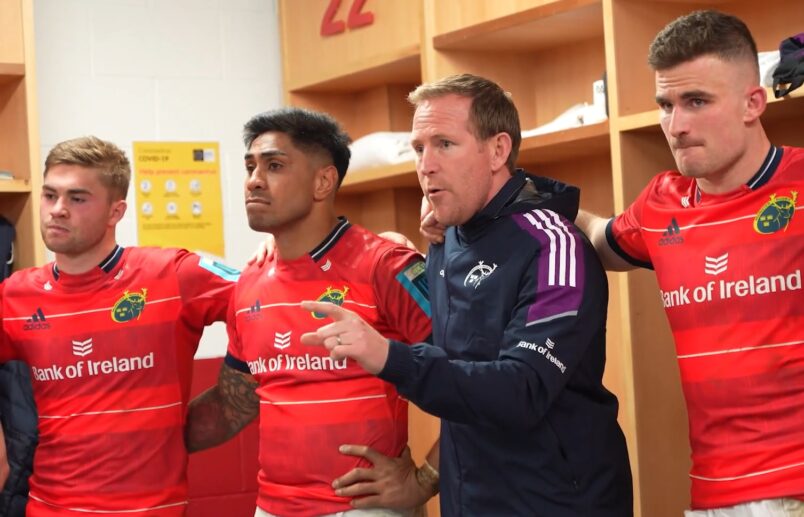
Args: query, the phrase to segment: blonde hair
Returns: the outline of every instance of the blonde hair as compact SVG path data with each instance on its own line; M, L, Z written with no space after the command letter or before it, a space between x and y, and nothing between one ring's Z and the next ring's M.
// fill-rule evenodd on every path
M131 174L130 162L123 151L114 144L100 139L94 136L86 136L64 141L55 145L49 152L45 162L44 176L46 176L50 168L57 165L77 165L98 170L101 183L107 188L114 197L125 199L127 195Z

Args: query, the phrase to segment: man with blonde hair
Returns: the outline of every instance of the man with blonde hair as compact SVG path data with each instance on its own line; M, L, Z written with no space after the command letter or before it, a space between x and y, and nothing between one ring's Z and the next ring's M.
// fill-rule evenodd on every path
M0 362L17 358L30 365L39 419L40 442L35 457L27 516L40 517L98 514L161 517L184 517L187 505L186 452L182 433L189 396L193 357L204 326L224 319L237 272L183 250L118 246L115 229L127 209L125 200L131 173L128 159L116 145L91 136L58 143L46 158L40 210L42 239L55 256L53 263L16 272L0 285Z

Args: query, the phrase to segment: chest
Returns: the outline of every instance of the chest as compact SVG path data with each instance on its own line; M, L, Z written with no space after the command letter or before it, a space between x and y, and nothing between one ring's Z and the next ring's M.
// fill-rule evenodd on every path
M727 340L731 338L727 326L733 327L736 323L761 325L764 330L772 328L767 322L779 320L780 316L799 314L802 289L801 269L804 264L804 224L798 192L800 185L779 182L772 188L763 188L722 204L691 208L653 208L644 213L642 235L646 242L659 284L661 300L674 331L703 327L720 329L713 340Z
M175 276L168 273L147 272L128 269L116 278L112 277L83 289L68 289L53 281L16 286L4 302L4 329L19 357L30 365L33 378L40 390L65 383L73 383L77 386L89 386L84 382L95 377L100 382L138 372L161 370L174 372L177 358L176 341L180 334L182 301Z
M378 303L369 275L344 275L332 270L332 274L320 273L304 276L271 275L263 274L241 281L235 300L235 327L241 350L242 359L247 361L253 374L264 374L280 370L287 370L292 361L293 370L326 369L320 359L327 355L324 349L303 345L300 341L301 336L331 322L325 315L303 310L300 306L301 301L310 300L333 303L356 313L369 323L382 331L382 323L379 316Z
M490 235L467 247L449 242L428 257L428 280L430 284L433 310L433 333L435 344L445 349L450 356L471 360L488 360L497 356L502 336L518 302L522 273L528 262L529 252L523 249L518 253L510 249L515 243L515 236L500 232L495 235Z

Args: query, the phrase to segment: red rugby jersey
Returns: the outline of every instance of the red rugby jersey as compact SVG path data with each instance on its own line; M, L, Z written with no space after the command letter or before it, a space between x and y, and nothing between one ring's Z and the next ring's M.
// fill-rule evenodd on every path
M79 276L59 272L53 265L19 271L0 285L0 316L3 322L0 337L0 360L21 359L30 364L35 401L38 407L40 440L35 456L27 516L40 517L75 515L111 515L175 517L184 515L187 503L186 452L183 433L192 372L192 360L204 326L224 319L237 273L185 251L118 247L102 266Z
M310 516L349 510L348 498L335 496L331 482L363 462L338 452L338 447L344 443L365 444L389 456L398 456L407 442L407 401L400 398L393 386L369 374L351 360L333 361L324 348L301 345L299 336L332 321L301 309L298 304L305 299L334 302L361 315L364 319L386 337L412 343L418 342L430 336L430 313L424 263L420 255L411 250L393 244L342 219L330 235L311 253L293 261L272 260L259 267L249 267L243 272L230 307L229 327L230 343L226 363L257 378L260 401L259 507L275 515Z
M672 171L657 175L628 210L608 224L609 243L628 261L655 268L665 310L674 336L688 413L693 465L691 471L693 508L715 508L766 498L804 496L804 301L802 294L802 272L804 261L804 154L804 148L772 147L760 171L745 186L723 195L700 194L695 181Z

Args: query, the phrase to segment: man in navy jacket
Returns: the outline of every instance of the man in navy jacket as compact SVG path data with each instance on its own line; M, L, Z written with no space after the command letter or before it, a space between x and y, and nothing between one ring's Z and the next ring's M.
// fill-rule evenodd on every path
M326 345L334 358L350 357L370 372L397 386L400 393L428 412L442 418L439 459L442 515L536 515L553 517L624 516L632 515L632 483L625 442L617 421L617 399L601 385L605 362L605 329L608 293L605 273L589 241L572 223L578 208L579 190L552 180L530 176L514 167L521 138L517 111L509 96L495 83L476 76L462 74L418 87L409 97L415 108L412 137L420 183L438 221L448 227L444 243L430 247L427 263L433 321L433 344L409 345L385 339L352 312L330 304L305 302L302 308L328 314L336 321L303 338L303 342Z

